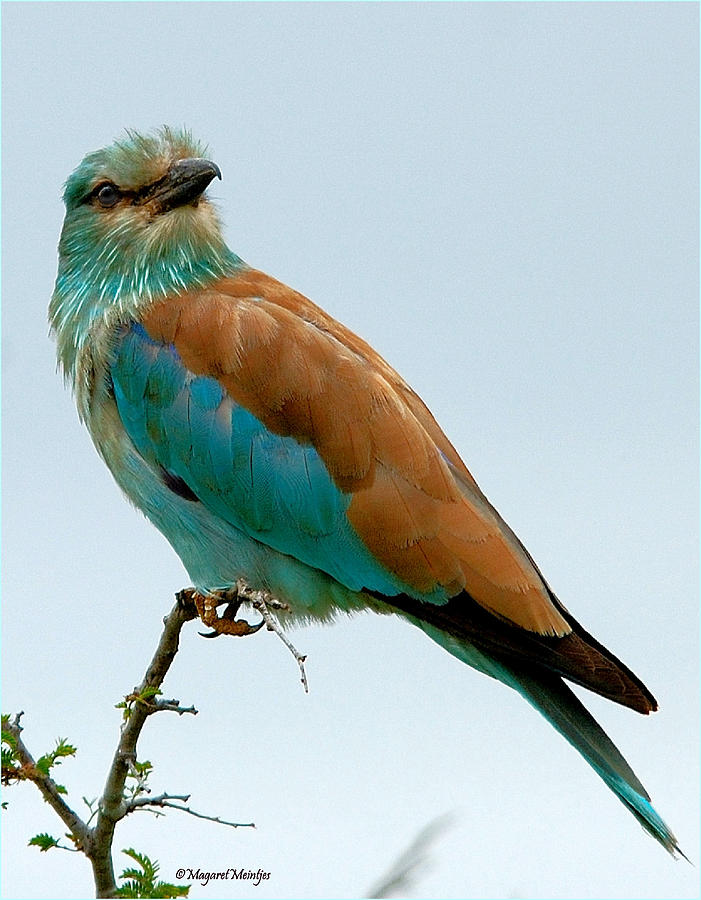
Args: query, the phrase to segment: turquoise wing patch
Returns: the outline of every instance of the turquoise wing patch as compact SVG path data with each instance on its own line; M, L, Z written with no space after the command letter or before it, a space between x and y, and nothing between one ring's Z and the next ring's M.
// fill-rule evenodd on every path
M125 429L141 456L152 466L163 471L165 484L185 483L187 493L177 492L205 505L209 510L256 540L328 574L353 591L372 590L391 596L406 592L420 599L442 601L443 595L418 595L377 562L347 521L346 513L352 497L337 488L314 447L272 433L244 407L234 403L216 378L194 375L185 368L174 346L153 341L141 325L134 323L119 330L109 369L118 411Z

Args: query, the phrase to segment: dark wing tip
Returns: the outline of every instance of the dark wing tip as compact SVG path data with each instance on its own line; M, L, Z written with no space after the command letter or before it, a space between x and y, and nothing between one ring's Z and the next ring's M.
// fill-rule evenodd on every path
M643 714L648 714L658 709L658 702L642 681L623 663L612 653L584 630L568 613L567 618L573 628L573 632L559 640L556 650L557 656L567 662L567 669L560 672L563 676L605 697Z
M500 659L511 661L534 671L549 671L642 714L648 714L658 709L657 701L640 679L607 649L584 630L554 597L553 598L573 630L563 637L543 636L507 622L493 615L466 593L462 592L441 606L416 600L406 595L379 598L407 613L442 629L460 640L464 640Z

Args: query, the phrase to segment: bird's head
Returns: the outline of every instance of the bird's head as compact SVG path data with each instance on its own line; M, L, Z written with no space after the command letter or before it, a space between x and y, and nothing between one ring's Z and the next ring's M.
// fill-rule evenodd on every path
M61 330L70 329L69 343L75 347L82 343L92 323L99 317L132 315L152 300L198 286L232 272L242 263L225 245L218 216L205 191L215 177L222 178L218 166L206 157L206 148L195 141L187 131L165 127L148 136L128 131L126 137L103 149L88 154L65 183L64 199L66 211L59 247L59 269L49 319L61 342Z

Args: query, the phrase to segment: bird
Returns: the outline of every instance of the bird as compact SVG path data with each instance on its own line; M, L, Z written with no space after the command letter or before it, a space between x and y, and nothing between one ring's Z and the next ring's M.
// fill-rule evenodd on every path
M215 634L248 635L259 628L237 618L236 590L241 587L278 600L276 617L286 625L331 621L339 614L369 610L409 621L458 660L520 693L577 750L649 834L674 856L683 852L625 758L566 683L571 682L644 715L657 709L656 699L637 676L582 627L554 593L525 547L487 498L421 398L371 346L300 293L244 262L225 242L219 213L206 190L223 173L188 129L163 127L150 132L127 131L110 145L86 155L64 184L65 217L59 241L57 278L48 313L60 368L74 393L79 415L120 489L168 539L191 578L198 612ZM220 618L215 609L225 598L234 598Z

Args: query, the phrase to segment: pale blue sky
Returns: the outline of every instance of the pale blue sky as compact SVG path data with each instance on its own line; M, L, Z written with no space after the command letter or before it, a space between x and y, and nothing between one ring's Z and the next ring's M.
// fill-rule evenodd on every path
M138 816L120 826L114 847L136 846L161 861L163 878L174 879L177 866L267 868L272 878L253 890L245 881L193 886L191 897L356 897L369 887L430 819L452 809L457 817L410 896L457 898L689 898L698 896L698 597L697 592L698 6L691 3L5 3L3 5L3 172L4 710L25 709L26 742L41 753L61 734L80 748L60 772L74 802L99 794L117 737L119 698L140 680L174 592L189 581L166 541L123 500L81 425L56 369L46 319L62 216L61 185L83 155L131 129L186 124L209 145L224 178L213 186L230 244L244 259L299 289L370 341L422 395L486 492L524 542L565 604L585 626L638 673L660 700L661 711L648 719L580 692L632 765L697 867L668 859L571 748L514 693L461 665L408 625L368 616L294 633L295 644L308 655L309 697L301 691L293 661L272 635L206 642L189 626L165 690L201 711L197 718L160 717L145 728L140 753L155 764L154 790L189 791L196 809L258 825L256 831L230 831L173 813L166 819ZM3 898L83 898L91 895L90 869L81 857L25 847L32 833L64 831L33 789L12 790L3 830Z

